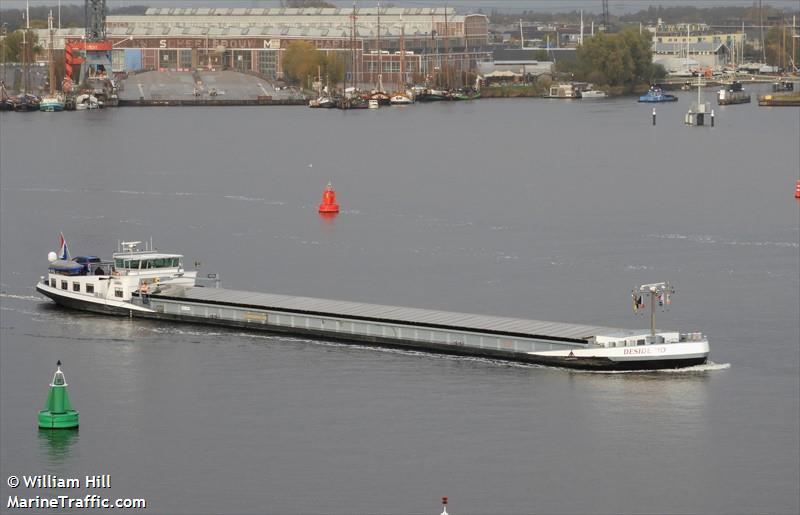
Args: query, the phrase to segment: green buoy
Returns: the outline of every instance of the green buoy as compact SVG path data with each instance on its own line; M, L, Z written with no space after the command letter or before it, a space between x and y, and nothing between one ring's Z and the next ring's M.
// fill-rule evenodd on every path
M38 416L38 423L40 428L55 429L70 429L78 427L79 423L79 415L77 411L73 410L68 396L67 385L62 369L60 359L57 363L57 369L54 375L49 391L46 405L46 409L39 411Z

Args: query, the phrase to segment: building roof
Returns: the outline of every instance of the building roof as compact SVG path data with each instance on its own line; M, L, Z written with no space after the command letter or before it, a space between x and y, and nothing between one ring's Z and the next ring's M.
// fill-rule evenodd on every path
M701 42L697 42L695 43L689 43L688 48L689 54L706 53L706 54L715 53L719 53L723 47L727 50L727 46L723 43ZM655 42L653 49L654 53L659 54L678 54L685 53L687 49L687 44L678 42L670 43Z
M205 27L195 26L149 27L145 26L133 27L110 27L107 31L108 38L151 37L169 38L176 37L204 37L217 38L258 37L281 38L334 38L341 39L350 37L350 27L345 25L326 27L298 27L281 24L253 27L223 27L215 26ZM82 28L62 28L55 31L54 46L58 49L64 49L64 39L82 39L86 31ZM409 38L414 37L430 37L430 25L426 26L419 24L405 24L405 36ZM381 24L381 38L399 38L403 29L400 25L385 25ZM357 27L357 39L375 39L378 32L367 27ZM49 41L49 29L33 29L41 42Z
M145 16L278 16L282 17L297 16L351 16L353 8L320 8L316 7L298 8L197 8L151 7L146 10ZM380 16L403 16L407 17L440 15L457 16L455 8L451 7L381 7ZM357 16L378 16L378 7L355 7Z
M547 49L541 48L526 48L522 49L516 48L494 48L493 53L495 61L499 61L503 62L510 61L516 62L529 61L538 61L537 57L541 51L547 52L549 60L554 61L564 60L569 61L576 59L576 48L551 48Z

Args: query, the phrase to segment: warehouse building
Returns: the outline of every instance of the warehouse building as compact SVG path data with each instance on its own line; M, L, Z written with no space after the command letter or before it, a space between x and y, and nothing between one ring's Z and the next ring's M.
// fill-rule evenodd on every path
M492 60L488 44L488 18L482 14L457 14L454 8L422 8L370 7L353 9L322 8L167 8L148 8L144 15L110 15L107 19L108 38L112 43L113 71L156 70L220 69L224 68L256 73L275 79L283 78L282 57L290 42L300 40L312 42L318 49L327 53L338 53L347 64L347 78L364 83L375 83L379 72L386 83L400 83L434 78L446 70L449 77L461 77L466 72L477 68L477 63ZM64 48L65 39L83 39L83 29L60 29L56 36L55 49ZM41 30L40 40L47 40L47 30ZM401 68L406 76L400 77Z

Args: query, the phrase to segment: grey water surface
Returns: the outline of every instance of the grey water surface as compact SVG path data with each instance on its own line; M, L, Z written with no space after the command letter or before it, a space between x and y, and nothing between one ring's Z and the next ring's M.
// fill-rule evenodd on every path
M65 492L7 486L8 475L54 474L61 478L110 473L112 488L67 493L147 499L149 513L440 513L440 496L450 497L449 513L797 513L800 509L800 383L800 274L798 202L792 197L800 169L800 109L716 105L716 128L689 128L681 122L693 95L681 92L678 104L658 106L658 126L651 126L651 108L628 97L606 101L490 100L351 112L287 108L123 108L89 112L0 114L0 489L3 511L10 496L43 496ZM708 333L712 364L681 372L599 374L372 348L207 327L96 316L59 308L33 291L62 230L74 254L110 255L119 240L150 240L161 250L184 253L188 264L199 261L201 274L220 272L224 286L238 289L558 321L645 328L649 321L631 311L629 290L641 283L668 280L678 289L669 311L658 313L658 328ZM57 360L62 360L73 404L81 413L81 430L63 435L37 431L36 420ZM334 220L319 219L315 207L329 179L336 188L343 212Z

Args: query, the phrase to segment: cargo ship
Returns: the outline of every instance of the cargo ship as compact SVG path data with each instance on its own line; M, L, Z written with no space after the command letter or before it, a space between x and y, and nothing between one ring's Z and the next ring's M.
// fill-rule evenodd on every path
M645 284L633 293L635 310L646 309L644 299L649 298L651 309L651 329L646 331L441 311L242 291L198 285L197 271L184 270L183 255L156 251L151 245L139 249L141 241L121 242L109 261L93 256L82 256L71 259L63 236L59 253L50 251L48 272L36 285L36 291L65 307L104 314L224 326L370 345L521 362L574 369L607 370L646 370L683 368L706 363L709 353L708 339L700 332L657 331L655 327L655 304L669 303L672 290L668 283Z

